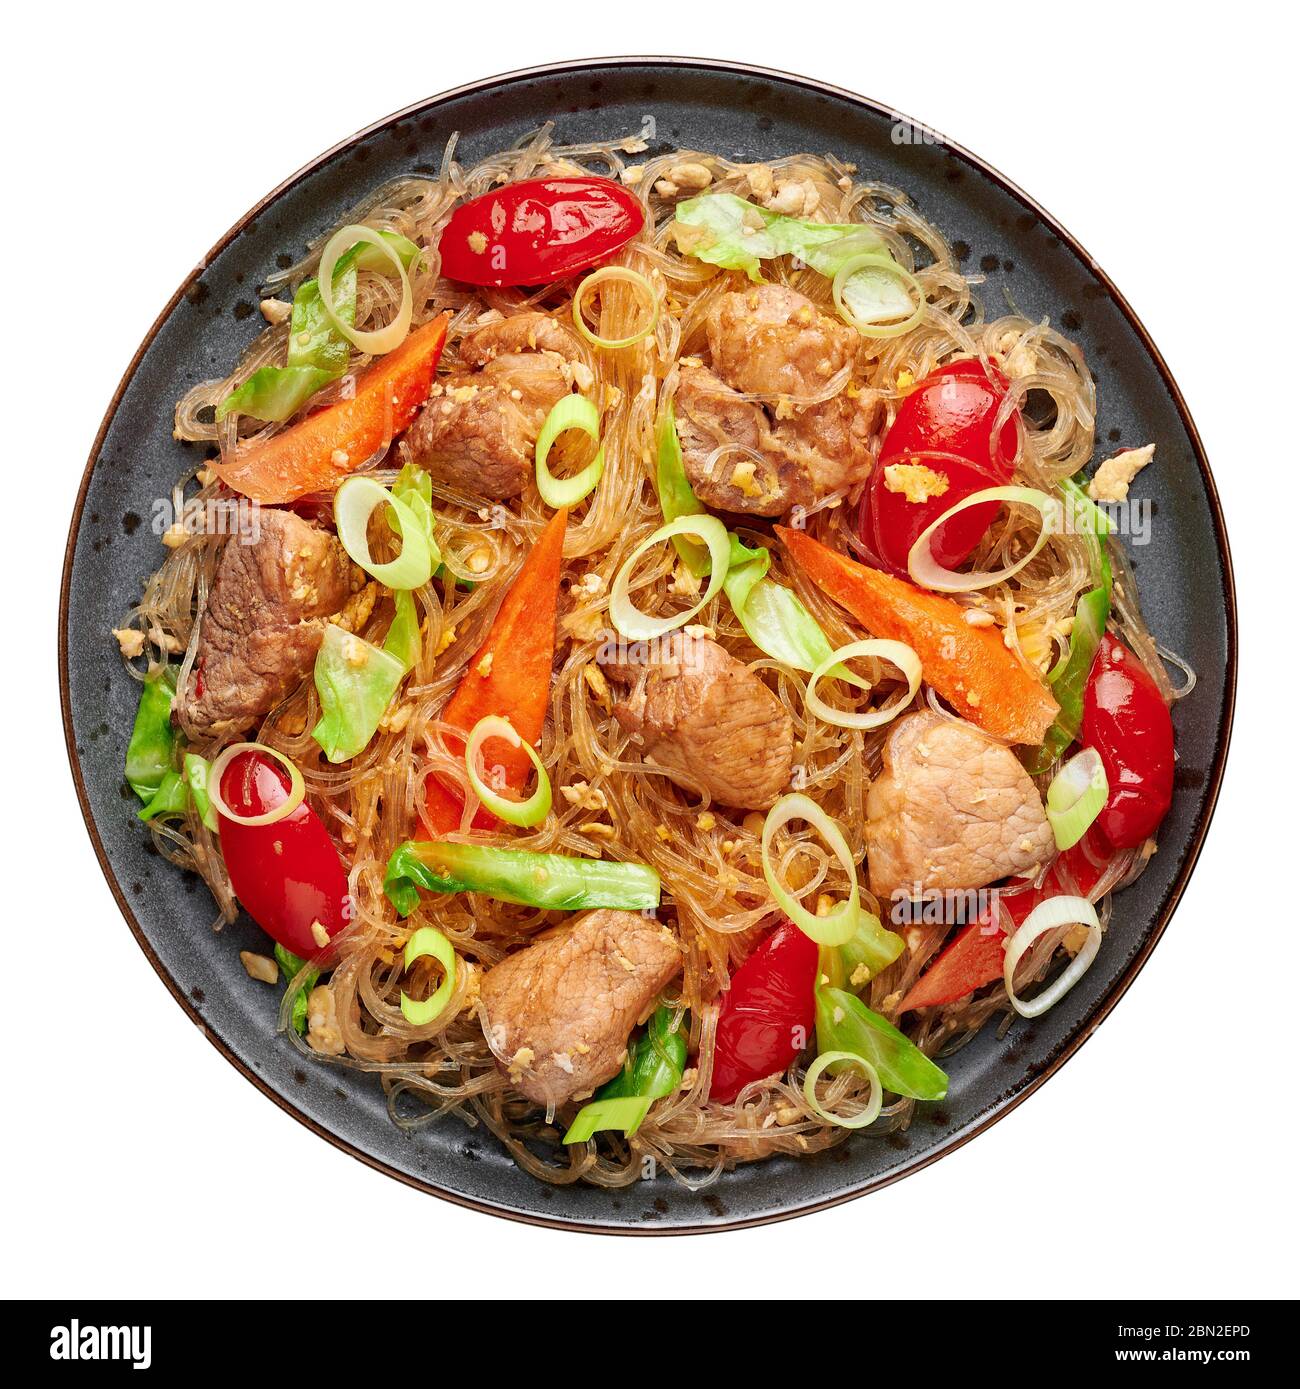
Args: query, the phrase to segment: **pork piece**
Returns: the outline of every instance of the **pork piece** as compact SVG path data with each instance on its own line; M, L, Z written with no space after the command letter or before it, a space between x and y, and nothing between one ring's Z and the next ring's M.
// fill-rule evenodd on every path
M601 909L584 914L548 932L488 970L482 980L480 996L487 1040L517 1089L540 1104L561 1104L574 1096L584 1096L619 1072L631 1029L644 1016L663 987L681 970L683 956L675 937L664 925L633 912Z
M729 512L765 516L785 515L795 505L810 506L816 498L811 476L774 436L765 411L759 403L746 400L704 367L686 367L681 370L675 404L676 420L686 474L699 499L710 507ZM712 454L726 444L738 444L761 455L757 460L738 448L727 450L713 460Z
M720 509L758 515L777 515L865 479L872 465L871 442L878 411L866 396L849 394L849 387L820 404L800 405L798 399L815 394L856 358L860 335L819 311L805 296L780 286L766 285L721 296L705 321L712 367L683 369L678 394L679 429L687 474L701 499ZM756 459L735 448L709 464L710 454L723 442L739 443L761 456ZM746 393L764 396L763 402L744 399Z
M613 711L622 727L641 736L647 756L666 769L684 773L705 784L712 798L727 806L756 810L768 808L790 781L793 756L793 722L778 698L758 676L712 640L681 636L643 673L628 665L607 667L614 679L638 679L632 691Z
M705 323L713 371L737 391L772 396L807 396L822 390L833 376L855 360L861 339L857 331L821 312L805 295L778 285L766 284L720 296L709 312Z
M292 512L262 508L259 515L259 534L255 543L244 543L242 535L233 536L225 544L202 620L194 671L181 698L183 720L202 738L238 733L259 721L311 671L328 620L338 615L361 592L365 576L353 566L338 539Z
M866 844L871 889L883 902L893 899L896 892L912 898L922 891L975 888L1034 869L1054 853L1054 839L1036 788L1012 752L967 723L924 712L904 716L896 724L885 745L883 774L871 785L867 803Z
M477 328L460 343L461 368L435 382L430 399L405 437L411 458L441 481L473 494L499 500L520 494L533 474L535 441L548 412L586 371L576 338L549 315L527 311Z

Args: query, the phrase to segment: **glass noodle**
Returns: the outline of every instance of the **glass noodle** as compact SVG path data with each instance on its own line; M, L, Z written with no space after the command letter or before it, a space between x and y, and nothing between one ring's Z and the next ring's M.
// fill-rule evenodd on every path
M451 139L437 174L392 180L338 219L402 233L423 248L409 275L415 326L448 309L452 317L442 370L456 369L464 333L491 318L537 307L570 324L575 281L535 291L472 289L438 279L437 234L457 201L513 179L587 171L617 176L640 163L632 188L648 203L647 230L614 259L650 283L662 306L652 333L612 352L581 343L582 391L599 406L605 473L569 519L556 675L540 755L555 792L553 814L531 830L502 826L485 841L542 852L625 858L652 866L662 879L665 908L688 953L667 1002L688 1010L693 1063L676 1095L656 1105L631 1144L616 1134L566 1149L557 1142L564 1123L522 1098L499 1071L473 1007L482 972L559 915L468 896L425 900L402 922L380 890L390 851L415 832L428 777L468 791L462 741L439 718L549 512L533 486L507 508L433 482L436 540L447 570L473 587L438 580L415 592L423 643L398 711L351 764L330 766L309 733L321 714L310 678L244 738L272 745L301 767L309 800L348 856L356 909L331 980L347 1055L331 1061L378 1074L396 1123L416 1128L444 1115L491 1130L525 1169L549 1181L621 1186L638 1179L644 1155L692 1186L706 1184L731 1165L779 1153L808 1154L843 1141L847 1131L818 1117L804 1097L802 1068L724 1108L706 1103L720 986L774 913L759 850L762 818L711 805L703 788L644 763L611 712L611 694L595 662L609 629L610 586L626 559L663 521L654 487L655 421L676 390L680 359L703 352L709 308L744 281L680 254L668 232L673 206L653 190L672 164L697 160L713 171L712 190L749 194L745 168L702 151L645 157L639 140L556 148L547 125L516 147L463 166ZM1056 406L1050 426L1024 425L1015 482L1049 491L1094 454L1095 387L1078 348L1052 329L1010 313L991 319L952 249L901 192L833 159L794 155L767 166L816 188L819 220L870 223L925 294L925 315L909 332L865 344L863 389L877 402L883 431L911 381L959 353L998 359L1015 379L1005 412L1042 391ZM865 797L888 730L834 726L805 710L806 675L767 659L751 645L720 592L693 619L766 680L792 717L801 789L841 826L863 881ZM1085 540L1056 534L1015 578L954 600L993 613L1026 660L1046 671L1066 649L1066 621L1092 580ZM146 657L193 663L197 629L225 537L197 532L168 553L128 621L146 635ZM231 416L217 426L213 406L259 366L283 361L288 326L268 326L226 379L198 384L176 406L175 433L216 456L287 427ZM778 873L813 905L819 894L848 897L846 870L811 827L799 822L778 833L771 852ZM930 1056L959 1047L991 1018L1013 1016L1000 983L987 996L900 1020L911 1038ZM206 879L224 922L237 911L213 836L195 818L149 827L162 854ZM419 1027L402 1015L401 993L423 999L442 977L429 959L404 972L403 945L423 925L442 930L463 962L439 1015ZM741 541L771 548L771 578L796 590L837 649L864 633L792 567L764 529L740 526ZM887 1016L942 943L941 927L902 927L909 949L867 985L863 1001ZM646 302L633 283L613 279L584 297L588 323L601 340L633 338L646 324ZM682 610L676 551L665 543L638 562L635 604L652 615ZM823 681L821 698L851 713L881 706L908 688L896 666L868 657L851 663L879 688L864 694L842 681ZM1118 562L1114 625L1170 695L1170 679L1140 616L1132 575ZM1003 513L971 560L972 569L1005 569L1032 543L1039 517ZM809 531L834 549L855 553L856 494L830 499L807 515ZM359 271L356 328L373 331L393 318L401 288L391 277ZM810 269L774 260L763 271L833 314L831 281ZM1049 971L1063 932L1050 931L1028 948L1015 977L1022 992ZM1144 866L1141 853L1124 853L1092 892L1104 928L1111 890ZM572 430L551 451L557 477L590 461L590 442ZM845 1074L821 1092L828 1109L865 1099L863 1077ZM314 271L325 236L301 262L273 277L283 300ZM382 590L359 636L381 645L393 610ZM895 1099L863 1141L908 1125L914 1102ZM216 478L203 469L177 488L199 507L218 495ZM889 924L889 907L862 888L861 905ZM389 484L404 458L401 442L376 478ZM392 558L396 544L372 527L376 559ZM288 1039L307 1049L288 1021L290 988L280 1018ZM196 749L211 759L221 748L188 732ZM941 707L923 684L913 707ZM347 375L312 403L349 388ZM354 351L349 376L369 360Z

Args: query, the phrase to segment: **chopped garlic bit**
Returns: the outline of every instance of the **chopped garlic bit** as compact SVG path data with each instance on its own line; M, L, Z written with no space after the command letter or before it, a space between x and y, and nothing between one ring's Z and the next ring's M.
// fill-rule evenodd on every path
M580 780L560 788L561 794L570 805L589 811L600 811L607 808L607 801L603 792L598 788L594 788L586 781Z
M327 1055L342 1055L345 1049L337 1014L337 1008L332 990L328 984L321 984L312 989L307 998L307 1041L314 1051Z
M668 170L668 179L679 188L692 191L698 191L708 186L712 181L712 173L704 164L697 162L685 162L674 166Z
M264 319L268 324L276 325L284 322L290 318L292 313L292 304L275 298L267 298L260 301L259 308Z
M245 950L239 952L239 958L250 978L263 982L273 984L277 982L279 975L278 966L271 957Z
M758 164L750 167L745 171L747 183L751 194L760 201L764 201L772 195L774 184L774 174L769 166L762 164Z
M142 654L145 642L145 634L137 629L133 628L112 629L112 635L117 639L122 655L128 659L134 659Z
M789 216L807 218L815 212L820 202L820 194L815 184L809 179L782 180L767 198L763 199L764 205L773 211Z
M1063 938L1062 943L1067 952L1073 956L1078 954L1087 942L1090 933L1088 925L1076 924L1070 928Z
M530 1067L535 1057L535 1052L531 1047L523 1046L518 1049L510 1059L508 1065L508 1070L511 1078L517 1080L524 1070Z
M994 625L995 619L992 614L982 609L974 608L967 608L964 612L964 622L973 627L986 627Z
M392 732L400 732L408 725L413 713L413 706L408 703L404 703L389 711L381 720L379 726L381 730Z
M950 483L947 476L919 463L888 465L884 471L885 489L890 492L903 494L909 503L921 504L933 498L944 495L949 489Z
M699 593L700 585L700 580L688 569L684 565L678 564L668 585L670 593L679 596L693 598Z
M732 473L730 481L732 486L736 487L745 497L756 498L762 496L762 489L755 479L756 463L751 460L744 460L736 465Z
M590 661L584 668L583 673L584 679L595 698L607 712L611 709L612 705L608 683L604 674L596 663Z
M1103 462L1089 484L1088 493L1091 498L1098 501L1121 502L1127 500L1129 487L1139 472L1150 463L1153 457L1155 445L1149 444L1140 448L1125 450Z

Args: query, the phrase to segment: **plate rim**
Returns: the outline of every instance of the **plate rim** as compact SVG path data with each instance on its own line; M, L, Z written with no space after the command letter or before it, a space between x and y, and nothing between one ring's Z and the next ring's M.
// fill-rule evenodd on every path
M832 1208L884 1188L927 1167L960 1148L1019 1106L1079 1051L1123 997L1166 931L1199 859L1217 806L1233 730L1238 669L1238 619L1234 570L1223 508L1200 433L1177 381L1144 323L1107 272L1054 216L997 168L944 135L935 144L974 169L1032 212L1096 279L1128 322L1160 376L1189 439L1207 499L1223 571L1227 655L1224 696L1219 716L1221 735L1208 776L1205 803L1176 876L1139 949L1091 1013L1044 1066L1017 1091L922 1155L845 1191L761 1215L676 1226L632 1225L587 1222L525 1211L473 1197L399 1169L324 1126L281 1095L210 1028L184 990L162 964L117 879L94 820L73 726L68 629L72 572L89 488L107 435L127 389L158 334L213 259L287 191L341 153L393 123L433 110L453 99L477 94L506 83L647 65L779 81L920 128L908 115L846 88L780 69L713 58L646 54L593 57L540 64L475 79L410 104L341 139L288 176L245 212L190 271L148 330L121 377L96 433L75 499L62 568L58 612L58 668L61 716L70 768L83 820L108 887L137 944L174 999L217 1051L264 1095L319 1137L373 1169L415 1189L470 1210L529 1225L575 1233L664 1237L724 1232L777 1223Z

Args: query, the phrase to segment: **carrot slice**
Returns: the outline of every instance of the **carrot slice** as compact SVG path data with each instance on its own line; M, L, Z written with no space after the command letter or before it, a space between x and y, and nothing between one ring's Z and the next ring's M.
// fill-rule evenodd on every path
M446 336L448 317L443 314L411 333L397 349L376 360L358 380L353 398L338 400L258 445L215 465L218 473L232 489L263 504L287 503L311 492L334 490L350 472L362 466L396 435L407 428L427 399Z
M1058 704L1043 682L1005 646L997 629L972 627L965 621L962 609L950 599L858 563L823 546L807 534L779 526L776 530L793 559L826 594L846 608L874 635L908 643L919 655L926 681L964 718L993 735L1018 743L1039 745L1058 714Z
M505 598L484 641L443 711L442 718L468 734L482 717L492 715L508 718L520 737L534 747L540 739L550 695L561 566L567 512L560 509L546 526ZM426 815L429 824L439 836L460 828L463 800L432 777L426 788ZM494 740L492 761L503 768L505 782L511 790L521 791L534 770L525 750ZM475 828L491 828L497 820L480 806L472 823Z

